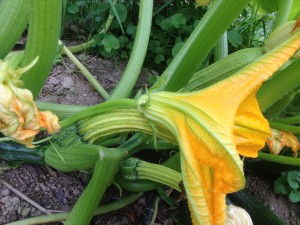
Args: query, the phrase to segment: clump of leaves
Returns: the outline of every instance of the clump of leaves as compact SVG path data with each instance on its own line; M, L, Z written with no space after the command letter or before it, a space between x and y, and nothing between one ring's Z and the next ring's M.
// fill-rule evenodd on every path
M290 172L285 172L281 173L281 176L276 179L274 183L274 191L279 194L287 195L291 201L295 203L300 202L300 171L288 171Z
M128 58L132 49L134 38L136 33L139 7L136 1L125 1L115 5L113 10L108 1L100 2L96 0L91 1L69 0L66 12L66 20L68 24L72 24L79 29L85 31L85 36L89 38L93 37L97 41L92 52L108 58L115 57L126 59ZM195 26L204 14L207 9L199 7L196 9L194 1L173 0L169 5L164 2L157 2L154 9L153 20L148 52L145 62L146 66L156 65L156 69L165 67L178 52L185 41L193 30ZM109 30L105 33L99 34L99 31L103 28L105 21L109 14L114 15L119 18L113 20Z
M108 58L116 57L120 59L128 59L132 48L137 26L139 6L137 1L121 1L112 8L112 0L108 1L90 0L92 1L73 0L69 0L66 12L66 22L83 31L86 38L94 38L96 42L92 49L92 53ZM163 70L175 56L182 46L206 11L208 7L196 7L195 1L175 0L171 1L156 1L153 12L152 31L150 37L148 51L145 61L145 66L152 67L159 72ZM254 47L263 45L263 42L270 32L275 15L269 14L259 15L256 8L249 5L241 14L228 31L229 52L231 52L248 47ZM109 29L106 33L98 34L103 27L109 14L114 15L118 18L113 20Z

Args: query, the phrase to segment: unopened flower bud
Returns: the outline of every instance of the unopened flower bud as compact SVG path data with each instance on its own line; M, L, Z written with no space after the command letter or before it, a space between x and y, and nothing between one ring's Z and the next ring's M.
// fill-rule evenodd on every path
M228 205L226 211L226 225L253 225L250 215L247 212L247 211L240 207L239 207L232 205Z

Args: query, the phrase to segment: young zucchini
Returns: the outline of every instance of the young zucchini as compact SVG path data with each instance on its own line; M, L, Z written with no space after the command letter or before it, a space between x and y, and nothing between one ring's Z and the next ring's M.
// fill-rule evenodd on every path
M247 191L243 190L238 192L227 195L228 199L235 205L239 206L246 210L250 215L252 219L254 225L287 225L270 210L264 206L258 201L249 193Z

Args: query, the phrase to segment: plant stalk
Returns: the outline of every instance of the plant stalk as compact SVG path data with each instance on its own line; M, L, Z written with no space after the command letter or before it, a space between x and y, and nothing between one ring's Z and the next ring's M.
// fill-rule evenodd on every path
M119 167L120 163L126 155L126 151L119 149L105 149L103 148L99 150L99 158L96 163L92 177L89 183L82 194L70 213L67 218L65 225L84 225L89 224L100 201L107 187L109 186L113 179L115 174Z
M276 19L273 27L273 31L281 25L287 22L289 17L289 16L293 3L294 0L277 0L278 9Z
M153 6L153 0L141 0L140 3L139 16L139 20L137 28L137 32L135 38L135 39L129 61L121 78L120 81L114 90L108 100L120 99L119 98L129 97L135 85L141 71L143 63L145 58L151 31L152 14Z
M178 53L157 81L150 89L150 91L157 91L161 90L170 91L177 91L183 87L197 70L199 66L206 58L219 39L249 2L249 0L242 0L238 1L234 0L214 0L212 4L204 16L198 24Z

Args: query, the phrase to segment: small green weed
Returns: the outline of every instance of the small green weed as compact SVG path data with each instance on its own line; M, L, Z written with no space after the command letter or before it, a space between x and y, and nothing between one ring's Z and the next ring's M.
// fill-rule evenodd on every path
M121 59L128 59L131 52L136 31L139 10L138 1L123 1L117 4L112 8L112 0L108 1L90 0L92 1L73 0L69 0L66 12L66 21L84 32L86 38L94 38L96 42L93 47L92 54L98 54L104 57L109 58L115 57ZM196 7L195 1L173 0L167 1L157 1L154 5L152 27L147 56L144 63L146 67L151 67L157 71L162 71L171 61L180 49L206 11L207 7ZM257 14L257 10L249 5L236 20L228 31L229 53L243 48L261 46L271 30L271 26L275 16L271 14L261 15ZM107 32L100 34L99 31L103 28L107 18L111 14L118 18L113 20Z
M287 195L291 201L295 203L300 202L300 171L291 171L287 172L283 172L280 177L277 178L274 183L274 191L279 194Z

